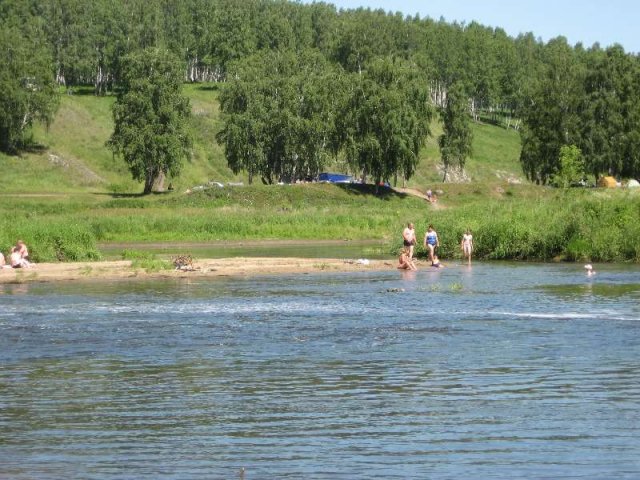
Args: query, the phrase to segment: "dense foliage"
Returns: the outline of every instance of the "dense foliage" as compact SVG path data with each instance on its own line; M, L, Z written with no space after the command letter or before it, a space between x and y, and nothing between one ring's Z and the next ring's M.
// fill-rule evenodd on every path
M383 179L394 175L411 176L417 148L427 135L423 121L431 107L445 108L453 84L459 85L466 104L465 115L522 129L522 169L531 180L545 185L561 172L561 148L574 145L582 152L585 174L640 177L640 59L616 45L603 49L599 46L568 45L562 36L543 44L530 33L511 38L500 28L489 28L476 23L458 24L367 9L339 10L323 1L307 5L281 0L93 0L5 0L0 3L0 42L16 46L3 49L3 65L10 66L2 78L2 148L6 151L20 144L24 129L34 119L50 120L56 105L48 87L53 79L73 92L78 85L93 85L96 95L119 89L125 77L123 57L146 48L165 48L178 58L183 81L239 82L230 88L258 102L243 109L231 100L227 102L229 116L222 136L231 169L243 169L268 181L299 178L321 167L328 154L339 157L357 174ZM443 159L451 159L452 145L444 142ZM275 129L290 128L291 138ZM245 139L250 143L245 152L239 147ZM327 75L336 77L338 84L328 82ZM428 105L419 104L427 93ZM274 78L260 78L260 71ZM275 66L285 68L274 75Z
M34 121L41 121L48 124L52 119L58 104L58 99L56 89L51 72L51 58L48 50L43 47L42 38L34 20L34 25L8 26L0 29L0 99L0 151L12 152L28 143L28 130Z
M289 182L317 175L323 168L330 153L334 150L335 122L339 112L339 104L335 99L342 78L322 55L312 50L305 50L299 54L289 51L267 51L252 56L232 67L234 74L220 96L221 109L225 116L225 125L218 135L219 142L224 146L229 165L234 172L247 171L250 184L255 175L259 175L264 184L272 184L281 181Z
M444 176L443 181L446 181L448 169L453 166L463 170L466 159L471 153L472 149L472 133L469 124L468 118L465 114L466 108L466 98L460 84L455 84L449 89L444 108L442 108L441 113L443 124L443 133L439 139L440 148L444 169Z

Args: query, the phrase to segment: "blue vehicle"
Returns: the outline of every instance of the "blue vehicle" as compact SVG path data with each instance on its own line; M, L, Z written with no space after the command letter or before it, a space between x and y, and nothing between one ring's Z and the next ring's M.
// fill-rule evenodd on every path
M353 177L349 175L344 174L330 173L322 173L318 175L318 182L331 183L353 183Z

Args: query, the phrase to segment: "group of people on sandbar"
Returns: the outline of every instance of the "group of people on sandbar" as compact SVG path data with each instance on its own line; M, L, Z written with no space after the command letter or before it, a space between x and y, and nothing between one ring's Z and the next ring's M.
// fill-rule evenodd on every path
M5 268L29 268L34 264L30 261L28 249L24 241L18 239L17 244L11 247L9 255L9 261L8 265L4 255L0 251L0 267Z
M400 254L399 259L398 269L413 270L418 270L413 259L414 248L417 243L417 239L414 224L409 222L403 232L403 248ZM428 253L428 258L433 268L441 268L444 266L440 261L437 254L437 249L440 245L438 234L430 223L425 234L423 242L424 248ZM464 256L467 260L469 265L471 264L471 258L473 250L473 236L468 228L461 239L460 247Z

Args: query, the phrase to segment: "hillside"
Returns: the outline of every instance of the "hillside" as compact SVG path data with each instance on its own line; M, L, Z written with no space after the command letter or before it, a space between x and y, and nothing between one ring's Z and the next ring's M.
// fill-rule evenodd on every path
M93 192L116 193L139 193L143 186L132 180L125 164L120 158L114 158L105 145L112 131L111 107L114 97L95 97L89 89L76 89L72 95L63 93L60 108L48 130L39 125L33 130L34 138L42 149L24 153L20 158L0 154L4 166L4 193L80 193ZM209 180L224 182L247 182L243 175L235 176L227 166L223 150L215 141L215 135L221 126L217 97L218 91L215 85L192 84L185 86L184 93L190 98L193 114L191 123L194 140L193 158L185 166L179 178L171 180L179 193ZM492 183L508 177L522 178L521 170L518 162L520 142L517 132L488 124L478 123L473 125L474 136L473 155L468 159L466 173L473 183ZM422 190L442 181L442 173L438 170L439 156L437 138L441 133L441 126L435 121L431 127L432 134L422 152L422 159L415 175L405 186ZM344 170L338 164L330 170Z
M421 193L427 188L442 190L438 204L431 204L416 195L408 195L389 189L376 190L373 186L316 184L213 188L186 195L185 190L210 180L247 182L243 176L236 177L228 170L221 150L213 139L220 126L216 88L191 85L186 90L193 104L194 155L179 179L174 180L175 192L168 194L141 196L142 186L132 181L122 160L114 159L104 145L111 132L110 103L114 100L82 93L64 96L59 112L49 130L35 129L34 138L43 148L16 157L0 157L5 167L2 198L3 211L12 213L0 218L0 251L7 252L18 238L25 239L36 262L100 259L99 244L129 242L143 246L145 242L164 242L180 245L197 242L261 240L378 240L386 243L390 254L401 246L399 235L407 221L414 222L418 231L423 233L430 222L438 226L443 258L454 259L460 255L459 238L470 227L476 241L476 259L562 259L598 261L640 261L640 247L635 240L640 234L640 192L622 189L555 189L526 183L508 182L506 177L519 178L518 133L487 124L474 124L474 156L468 160L467 172L473 182L442 184L438 170L437 123L432 126L434 136L429 141L415 177L406 186ZM419 244L416 255L425 255ZM121 252L135 258L140 254Z

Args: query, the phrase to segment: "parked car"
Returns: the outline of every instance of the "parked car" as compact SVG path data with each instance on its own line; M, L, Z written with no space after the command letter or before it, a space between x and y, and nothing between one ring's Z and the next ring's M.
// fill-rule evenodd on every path
M353 183L353 177L349 175L344 174L332 173L320 173L318 176L318 182L331 183Z

